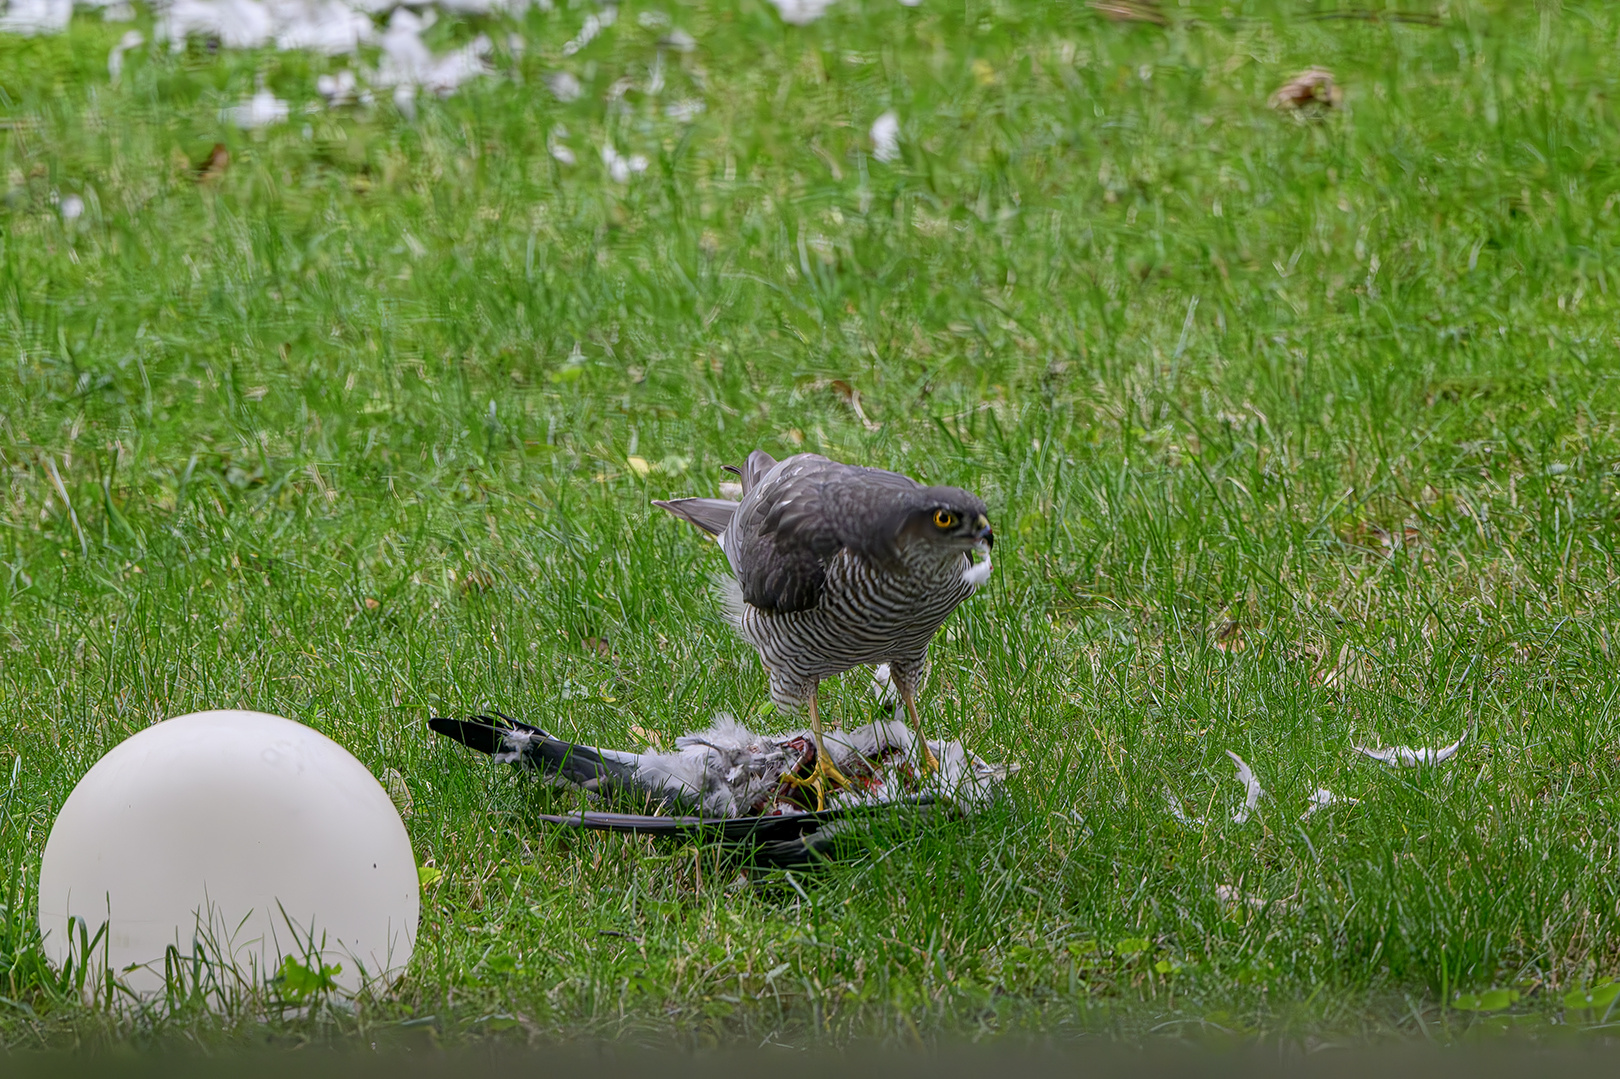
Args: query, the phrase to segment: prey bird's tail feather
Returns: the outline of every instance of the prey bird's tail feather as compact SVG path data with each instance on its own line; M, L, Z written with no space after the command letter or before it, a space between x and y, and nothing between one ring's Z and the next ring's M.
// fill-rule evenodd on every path
M728 500L709 498L690 497L671 500L654 500L653 504L687 521L710 535L719 536L731 524L739 504Z
M429 719L430 728L475 750L491 755L497 763L518 764L591 790L631 785L637 768L637 755L565 742L550 735L542 729L497 713L460 720L438 717Z
M508 732L519 731L544 738L549 736L542 730L498 713L488 716L481 715L465 720L437 717L429 718L428 725L435 732L448 737L476 751L492 755L500 751Z

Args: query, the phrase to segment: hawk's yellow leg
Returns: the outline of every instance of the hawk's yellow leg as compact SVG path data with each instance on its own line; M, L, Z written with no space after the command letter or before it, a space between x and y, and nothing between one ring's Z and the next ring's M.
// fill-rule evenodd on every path
M816 811L825 809L825 795L829 783L847 789L853 789L853 784L834 764L823 743L823 734L819 714L816 691L812 690L808 703L810 720L817 751L815 767L810 777L804 780L787 774L782 777L784 782L794 786L812 788L816 794Z
M928 745L916 707L912 690L907 686L902 686L901 694L907 713L916 731L917 741L921 751L921 772L925 775L937 770L939 766L937 759Z

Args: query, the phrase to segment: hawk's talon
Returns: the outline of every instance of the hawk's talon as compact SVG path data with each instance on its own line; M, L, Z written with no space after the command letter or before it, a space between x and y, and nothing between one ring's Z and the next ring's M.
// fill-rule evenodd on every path
M939 770L940 766L937 758L926 741L922 741L922 763L921 774L925 776Z
M781 778L783 783L798 788L809 788L815 791L816 797L815 811L819 812L825 809L827 784L829 780L836 786L849 790L854 790L854 783L838 769L827 756L818 753L816 765L808 779L785 773Z

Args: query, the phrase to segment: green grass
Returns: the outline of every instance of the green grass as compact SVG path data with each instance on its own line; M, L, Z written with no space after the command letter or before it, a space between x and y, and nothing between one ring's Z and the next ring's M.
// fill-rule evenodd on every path
M1321 16L1332 4L1171 5L1169 26L1111 23L1079 3L843 0L809 28L786 27L760 0L630 0L612 29L566 58L586 8L436 26L440 47L490 29L502 73L403 119L390 106L299 116L326 61L299 55L136 52L113 88L103 60L122 30L81 15L65 38L0 40L0 468L0 776L22 761L0 833L9 881L0 949L0 1043L437 1037L787 1042L1161 1034L1353 1041L1602 1025L1606 1014L1564 1008L1564 994L1620 973L1620 721L1615 711L1620 185L1620 13L1605 3L1442 3L1437 25ZM977 490L993 507L997 571L936 642L929 725L1022 768L1002 812L897 840L887 856L741 888L701 850L548 832L527 818L557 800L428 732L427 716L496 707L578 739L632 745L631 724L668 736L767 701L758 659L722 628L707 594L718 553L648 500L713 488L753 448L819 451ZM409 976L386 998L297 1018L113 1015L82 1009L40 959L29 896L52 815L98 755L155 720L226 705L274 711L317 727L410 788L417 858L436 867ZM1331 67L1347 92L1343 109L1303 122L1266 107L1274 87L1309 65ZM222 129L218 109L251 93L257 74L294 106L294 121L257 136ZM1352 754L1352 742L1440 744L1474 730L1458 757L1437 769L1395 772ZM663 54L663 90L646 93L662 29L637 17L657 9L698 40L695 52ZM1227 749L1250 761L1272 796L1241 826ZM889 107L902 118L901 159L873 161L867 129ZM609 181L598 149L605 140L652 163L627 186ZM199 187L184 171L222 139L234 160L220 181ZM1450 998L1498 987L1522 993L1506 1012L1461 1012ZM583 98L559 104L542 81L559 68L582 79ZM845 718L867 713L861 678L831 689ZM1361 800L1299 821L1317 786ZM1167 812L1166 787L1212 824L1188 827ZM89 208L69 229L51 199L73 191ZM665 114L681 99L707 104L690 125ZM577 166L547 154L564 126Z

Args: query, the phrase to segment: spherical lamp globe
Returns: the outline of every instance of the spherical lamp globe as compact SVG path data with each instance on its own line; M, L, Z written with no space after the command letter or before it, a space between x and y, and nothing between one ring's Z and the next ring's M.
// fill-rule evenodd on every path
M388 794L364 766L337 743L305 725L257 711L219 710L184 715L149 727L113 748L77 783L57 817L45 847L39 883L39 923L48 957L59 965L69 959L111 972L136 994L149 995L166 987L165 958L202 959L215 975L256 990L283 971L289 956L308 972L324 968L334 990L348 993L398 977L411 956L420 912L416 863L405 828ZM107 931L88 958L77 954L104 924Z

